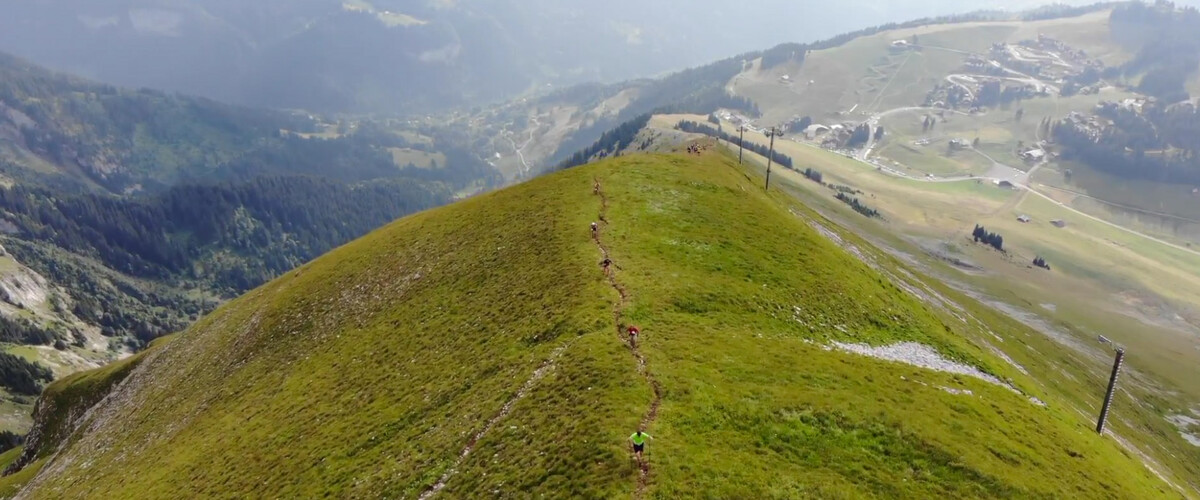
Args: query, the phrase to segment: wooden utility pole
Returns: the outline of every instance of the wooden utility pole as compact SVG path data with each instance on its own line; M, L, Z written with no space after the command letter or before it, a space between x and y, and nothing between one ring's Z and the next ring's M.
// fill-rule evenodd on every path
M1103 434L1104 429L1114 393L1124 354L1124 348L1117 348L1113 366L1108 386L1097 424L1096 430L1098 434Z
M768 163L766 173L766 180L765 189L769 191L769 186L772 162L773 158L773 147L776 136L781 135L782 131L777 127L773 127L767 131L766 134L770 139L770 144L768 158Z
M743 158L744 132L746 128L744 124L739 126L739 165L741 165Z

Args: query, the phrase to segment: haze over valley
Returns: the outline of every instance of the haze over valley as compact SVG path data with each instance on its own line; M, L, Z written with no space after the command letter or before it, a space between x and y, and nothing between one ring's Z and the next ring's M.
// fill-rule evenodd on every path
M978 1L714 2L391 0L56 0L0 5L0 482L0 498L316 497L953 498L965 497L1200 498L1200 77L1200 13L1188 2L1006 3L1002 12Z

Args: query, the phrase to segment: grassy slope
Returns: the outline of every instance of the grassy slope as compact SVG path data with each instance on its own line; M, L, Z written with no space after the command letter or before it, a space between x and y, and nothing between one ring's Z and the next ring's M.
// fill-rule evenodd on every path
M961 23L898 30L856 39L841 46L811 53L801 65L784 65L764 72L754 69L737 76L730 84L731 90L756 102L763 111L762 124L774 124L799 116L810 116L819 122L863 121L868 113L923 104L925 93L948 74L961 72L966 52L985 53L992 42L1014 43L1047 35L1081 50L1113 67L1125 62L1147 41L1147 34L1115 33L1110 30L1108 10L1078 17L1029 22ZM1018 140L1029 146L1040 140L1038 125L1043 118L1062 119L1073 111L1090 113L1099 100L1118 101L1134 95L1111 87L1098 95L1032 99L974 116L949 115L930 132L920 129L925 112L913 111L888 115L879 123L889 132L873 153L886 161L898 161L909 175L983 174L991 165L991 161L971 151L949 152L946 142L952 138L981 139L980 149L997 161L1022 169L1029 168L1017 155ZM1082 167L1052 163L1047 170L1071 167L1079 171L1073 182L1053 177L1053 184L1082 192L1108 202L1194 219L1198 212L1189 186L1183 187L1143 181L1113 179ZM1200 241L1200 224L1169 217L1157 217L1118 207L1085 201L1074 205L1079 210L1171 240ZM892 52L888 43L916 34L924 50ZM795 84L785 86L778 81L782 74L790 75ZM1025 118L1019 122L1012 118L1017 107L1025 110ZM1194 94L1200 87L1200 75L1188 84ZM912 143L923 137L934 141L923 148ZM834 116L857 105L855 114Z
M1032 376L1035 386L1058 398L1083 424L1090 425L1098 412L1111 363L1111 352L1093 341L1098 332L1132 348L1127 355L1122 377L1122 389L1116 396L1109 430L1153 460L1151 464L1178 484L1190 486L1193 495L1200 493L1200 450L1183 440L1164 416L1187 412L1192 405L1196 370L1191 340L1146 318L1160 313L1149 303L1138 304L1139 315L1131 315L1126 304L1115 305L1097 299L1097 282L1064 274L1060 265L1055 272L1041 271L993 251L968 244L966 233L948 240L973 261L992 272L967 273L927 254L928 237L911 224L902 232L895 229L905 221L865 219L831 196L830 191L789 170L776 170L777 184L847 229L841 231L843 240L859 240L848 229L888 247L906 263L937 279L923 279L924 287L959 304L958 312L940 311L945 321L955 325L965 315L987 328L970 336L976 342L1005 353ZM825 173L825 179L846 182L830 173L846 174L836 167L846 158L811 148L809 156L796 156L803 166L812 162ZM936 202L915 204L929 224L944 224L953 219L942 218L949 213L962 214L963 210ZM965 188L975 183L924 184L927 191L909 193L912 199L930 201L950 187ZM960 291L968 286L972 297L983 296L991 304L1001 304L1012 316L969 299ZM766 158L748 155L761 171ZM870 199L873 206L884 199L883 193ZM881 261L896 260L879 253L873 258ZM1024 326L1020 321L1033 321L1038 330ZM1001 231L1006 235L1017 233L1017 228ZM989 229L999 218L987 220ZM1060 230L1043 234L1071 234ZM987 194L963 191L976 197ZM1020 253L1031 249L1014 246ZM1015 213L1002 217L1013 220Z
M613 291L602 280L586 229L600 205L590 194L593 177L601 180L610 203L605 238L620 269L616 277L633 295L626 317L644 328L642 351L663 389L663 404L651 432L651 497L825 497L1054 496L1141 498L1167 495L1166 487L1109 441L1098 438L1049 395L1050 408L1038 408L1011 391L978 381L821 349L828 339L881 344L913 339L1008 379L1028 391L1034 383L969 341L931 309L812 230L796 213L812 214L780 193L767 196L724 155L682 156L631 156L541 178L520 186L400 220L223 307L145 360L91 423L94 430L51 461L31 486L37 496L170 497L183 490L204 496L416 496L444 473L467 442L548 358L552 368L479 443L446 484L446 496L473 497L494 491L514 496L621 496L633 493L636 474L622 443L652 399L628 351L612 332ZM969 388L975 395L950 395L938 386Z
M980 262L1009 287L1034 288L1017 294L1034 305L1074 300L1087 309L1097 309L1127 315L1126 321L1140 320L1139 314L1156 314L1143 305L1126 303L1123 296L1130 295L1157 301L1168 300L1171 307L1190 308L1200 290L1200 258L1086 219L1042 199L969 181L950 183L924 183L898 179L843 156L790 141L777 141L776 148L792 157L799 168L811 167L823 172L826 182L850 185L866 192L863 200L886 215L891 230L959 245L965 259ZM1113 328L1114 322L1101 323L1086 338L1101 334L1118 339L1158 362L1169 355L1181 361L1168 364L1147 362L1145 367L1165 379L1179 381L1179 388L1194 398L1198 393L1194 383L1197 367L1193 340L1179 337L1175 329L1161 328L1143 320L1133 328ZM965 242L974 224L982 224L1004 236L1012 261L988 260L987 251L977 251ZM1057 271L1049 275L1024 272L1026 265L1036 254L1048 258ZM1047 221L1054 219L1070 221L1066 230L1052 230ZM797 184L825 195L827 189L801 180ZM1034 218L1034 224L1018 224L1016 217L1025 214ZM761 135L748 131L747 140L765 141ZM781 172L776 175L802 178L794 172Z
M41 469L45 461L37 461L16 473L0 478L0 497L9 498L20 492L21 488L31 480Z
M1114 65L1126 60L1132 50L1108 32L1108 11L1078 17L1031 22L983 22L936 25L885 32L852 40L839 47L811 52L801 64L785 64L762 72L756 68L737 76L730 84L731 91L755 101L763 111L762 124L774 124L799 116L810 116L819 123L864 120L863 110L869 113L901 107L921 105L928 91L948 74L959 72L967 56L964 52L986 53L993 42L1013 43L1043 34L1056 38ZM895 52L890 50L890 43L916 34L924 50ZM857 103L858 107L853 115L835 116L837 112L851 110ZM794 84L782 85L779 78L786 73Z

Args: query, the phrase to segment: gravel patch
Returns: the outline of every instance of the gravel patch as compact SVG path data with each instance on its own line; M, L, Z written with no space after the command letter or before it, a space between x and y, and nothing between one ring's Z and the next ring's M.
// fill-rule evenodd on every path
M1195 446L1200 447L1200 436L1187 432L1193 427L1200 428L1200 420L1181 414L1179 415L1172 415L1165 418L1176 427L1181 435L1186 441Z
M915 342L906 342L885 346L872 346L865 344L856 344L833 342L833 347L825 346L828 351L835 347L841 350L880 359L908 364L937 371L973 377L1010 390L1027 398L1032 404L1043 407L1047 406L1045 402L1036 397L1028 396L1009 384L972 366L944 358L934 348ZM973 391L942 387L938 388L953 394L973 395Z
M936 350L926 345L914 342L905 342L887 346L872 346L865 344L854 344L833 342L833 345L842 350L889 361L894 361L943 372L969 376L1000 386L1012 389L1009 385L994 376L987 374L972 366L950 360L941 356Z

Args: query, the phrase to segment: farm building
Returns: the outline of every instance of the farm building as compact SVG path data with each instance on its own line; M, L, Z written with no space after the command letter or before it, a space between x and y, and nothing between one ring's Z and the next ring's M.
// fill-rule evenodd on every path
M816 137L824 134L830 132L830 127L824 125L818 124L812 124L804 130L804 134L808 139L812 139Z
M1043 150L1038 148L1034 148L1021 153L1020 155L1022 159L1028 162L1035 162L1043 160L1047 153Z

